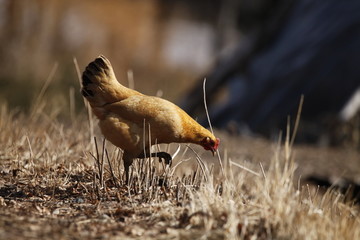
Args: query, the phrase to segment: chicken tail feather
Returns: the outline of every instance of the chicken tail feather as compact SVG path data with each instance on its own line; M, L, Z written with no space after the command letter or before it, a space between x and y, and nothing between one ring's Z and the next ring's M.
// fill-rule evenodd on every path
M92 107L100 107L106 104L116 102L128 97L128 90L118 82L115 76L113 69L109 60L105 57L101 55L88 65L83 73L82 78L82 87L81 92L83 96L87 99Z

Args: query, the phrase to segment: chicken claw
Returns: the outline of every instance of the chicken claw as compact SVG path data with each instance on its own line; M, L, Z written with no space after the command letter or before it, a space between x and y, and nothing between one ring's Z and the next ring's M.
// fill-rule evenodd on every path
M163 159L166 165L169 165L169 168L172 164L172 158L170 154L166 152L154 152L156 153L147 154L146 157L144 153L142 153L137 157L142 159L149 156L150 154L150 157L158 157L160 163L162 159Z

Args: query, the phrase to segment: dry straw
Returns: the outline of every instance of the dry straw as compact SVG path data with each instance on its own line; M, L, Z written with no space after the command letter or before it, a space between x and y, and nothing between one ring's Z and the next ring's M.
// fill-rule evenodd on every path
M171 151L176 153L176 162L169 168L165 168L154 158L138 160L133 164L130 185L124 184L124 171L122 163L122 151L105 143L93 143L93 139L102 139L96 132L89 134L91 128L82 122L91 122L90 116L82 113L74 117L74 121L63 123L58 119L48 116L46 112L34 111L32 117L20 112L12 111L2 104L0 114L0 156L1 160L0 211L0 238L14 239L37 238L47 239L60 238L79 238L96 239L103 238L134 239L293 239L360 239L360 220L358 207L351 202L346 201L344 196L333 190L328 190L323 194L299 183L299 179L293 178L296 167L293 157L294 153L293 141L299 120L298 116L290 138L290 124L284 143L280 137L273 154L269 153L269 159L263 159L264 165L248 165L246 171L240 171L238 166L241 159L228 159L225 154L219 160L219 167L223 162L222 169L220 178L211 166L193 149L186 147L182 150L178 147ZM189 161L195 162L196 166L189 175L178 176L177 172ZM39 101L38 106L46 104L44 100ZM147 135L151 134L149 127Z

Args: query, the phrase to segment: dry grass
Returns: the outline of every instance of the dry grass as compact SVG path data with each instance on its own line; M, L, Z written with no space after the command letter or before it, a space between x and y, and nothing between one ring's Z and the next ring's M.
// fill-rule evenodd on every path
M139 161L134 164L130 186L125 186L123 180L123 169L120 161L122 152L99 139L102 137L95 133L97 141L96 146L90 134L88 120L85 115L74 116L72 121L60 122L58 116L59 108L47 113L41 110L46 106L41 102L32 114L26 115L20 112L10 111L2 104L0 115L0 175L0 239L23 239L27 238L58 239L192 239L360 239L360 219L357 206L345 201L344 196L332 191L321 194L306 187L300 187L298 180L293 177L296 165L293 161L289 139L285 143L279 142L274 152L267 153L271 161L269 168L263 170L257 165L250 166L258 175L239 170L225 156L223 160L225 176L215 174L215 169L190 150L191 161L198 162L198 167L189 175L180 177L175 173L182 165L173 164L173 169L167 169L155 159ZM177 161L183 160L180 153Z

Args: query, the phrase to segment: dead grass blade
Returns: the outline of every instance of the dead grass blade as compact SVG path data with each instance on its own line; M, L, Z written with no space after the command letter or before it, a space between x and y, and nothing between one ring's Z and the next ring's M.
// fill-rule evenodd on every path
M212 133L213 134L214 134L210 118L207 106L206 95L206 78L204 78L203 85L203 90L204 102L204 106L206 114L210 129ZM226 179L226 177L224 169L221 158L219 150L217 148L217 152L216 150L218 160L221 170L222 173L224 178Z
M42 112L43 108L40 107L40 103L43 102L43 98L45 93L51 82L54 78L56 72L58 68L58 63L56 62L50 72L41 89L33 104L31 109L31 113L30 118L33 118L37 113Z

